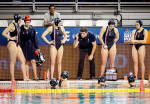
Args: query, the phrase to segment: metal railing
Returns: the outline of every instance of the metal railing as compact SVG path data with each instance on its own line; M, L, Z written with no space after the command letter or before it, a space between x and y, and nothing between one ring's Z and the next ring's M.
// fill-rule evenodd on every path
M141 6L139 7L143 6L150 7L150 2L120 2L120 0L117 1L119 2L78 2L78 0L76 0L73 2L35 2L35 0L31 1L33 2L0 2L0 6L28 6L32 7L34 13L35 11L36 13L35 7L38 6L48 6L48 4L53 4L57 6L64 6L68 7L66 6L71 6L75 7L75 11L78 12L78 8L80 7L87 6L91 7L92 6L96 6L94 7L99 6L108 6L113 7L111 6L116 7L117 7L118 11L120 11L120 8L124 6L124 7L129 6L136 6L134 7Z

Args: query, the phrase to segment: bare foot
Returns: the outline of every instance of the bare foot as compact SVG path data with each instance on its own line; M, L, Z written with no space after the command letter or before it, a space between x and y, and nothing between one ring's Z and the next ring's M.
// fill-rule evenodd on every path
M15 84L19 81L11 80L11 82L15 82Z
M135 80L138 80L138 78L135 78Z
M37 77L32 80L38 81L40 79Z
M145 80L143 77L142 80Z
M25 79L23 80L25 81L32 81L32 80L27 78Z
M57 79L60 80L60 78Z

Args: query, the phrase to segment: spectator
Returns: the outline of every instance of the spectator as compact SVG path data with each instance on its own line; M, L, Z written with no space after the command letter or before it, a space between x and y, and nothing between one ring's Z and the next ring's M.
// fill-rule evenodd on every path
M44 20L44 26L53 26L54 24L54 19L56 18L60 18L61 20L60 13L56 12L55 11L55 6L54 5L50 5L49 8L49 12L45 13Z

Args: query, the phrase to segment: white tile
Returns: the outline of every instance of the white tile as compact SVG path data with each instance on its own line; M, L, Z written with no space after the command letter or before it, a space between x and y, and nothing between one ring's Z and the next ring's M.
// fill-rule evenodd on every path
M80 17L77 15L73 15L74 20L75 19L78 19Z
M67 19L72 19L73 17L73 15L68 15L64 18Z
M92 15L84 15L84 19L92 19Z
M129 19L132 19L137 18L133 15L129 15Z
M138 19L141 19L142 17L141 13L136 13L135 17Z
M81 19L84 19L85 17L85 15L79 15L80 20Z
M129 19L129 16L127 15L125 15L121 17L124 19Z
M148 25L148 21L147 20L143 20L143 25Z
M135 25L135 20L129 20L129 25Z
M102 15L102 18L110 18L110 16L108 15Z
M140 18L144 19L148 19L148 16L146 15L142 15L142 17Z
M65 19L66 17L66 15L61 15L61 19Z
M121 13L122 16L124 16L128 15L128 13Z
M128 25L129 24L128 20L123 20L122 23L122 25Z

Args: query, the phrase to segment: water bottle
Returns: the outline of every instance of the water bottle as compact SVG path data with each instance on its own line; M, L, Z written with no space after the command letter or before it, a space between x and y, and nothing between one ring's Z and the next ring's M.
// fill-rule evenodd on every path
M112 80L112 76L113 74L111 70L109 72L109 79Z
M132 75L132 71L130 71L129 75Z
M127 80L127 74L124 74L124 80Z
M47 73L47 81L49 81L50 77L50 73L48 68Z
M109 72L110 71L106 70L106 80L109 80Z
M115 69L113 72L113 80L117 80L117 74Z

